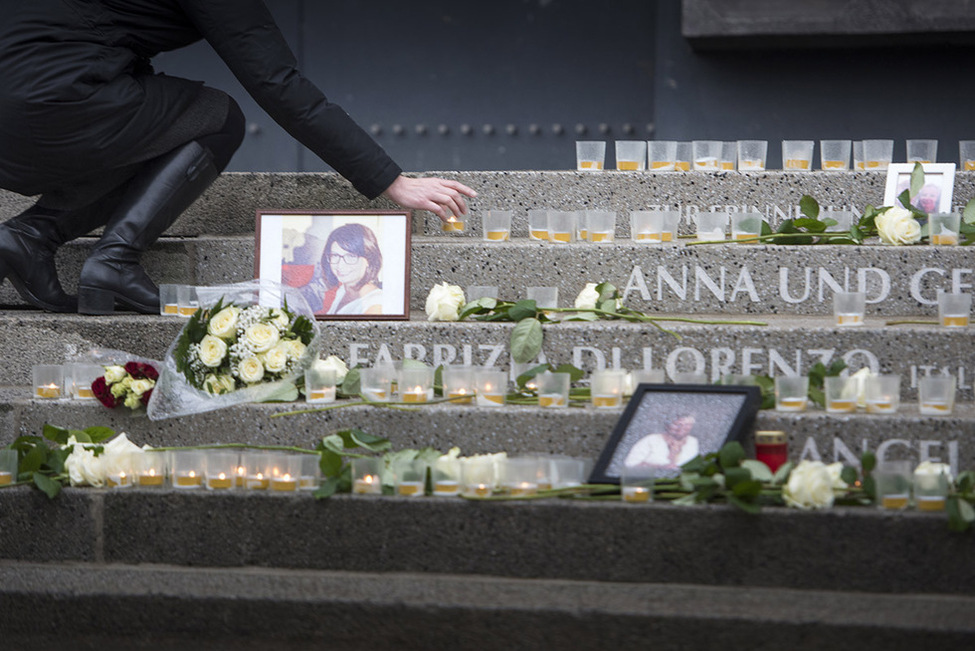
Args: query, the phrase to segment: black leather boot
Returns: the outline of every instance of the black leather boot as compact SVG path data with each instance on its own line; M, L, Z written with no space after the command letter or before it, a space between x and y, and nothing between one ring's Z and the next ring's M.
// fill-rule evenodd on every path
M55 263L55 251L63 244L89 232L107 221L122 194L116 190L85 207L75 210L56 210L35 205L0 225L0 281L7 277L24 300L34 306L52 312L75 312L77 308L77 298L64 292L58 279Z
M161 235L188 206L192 204L217 177L219 173L209 149L193 141L149 163L128 183L126 192L105 228L104 233L93 249L83 267L79 282L78 313L102 315L114 313L116 302L140 313L159 313L159 290L139 263L140 257Z

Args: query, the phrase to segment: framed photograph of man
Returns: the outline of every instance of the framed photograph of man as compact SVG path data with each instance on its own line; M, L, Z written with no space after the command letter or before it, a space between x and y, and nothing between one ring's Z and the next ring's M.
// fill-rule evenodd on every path
M952 200L955 170L955 163L923 163L922 167L924 172L924 183L921 189L911 200L912 205L928 214L939 213L948 213L952 211ZM901 206L898 198L903 191L910 189L911 177L915 163L898 163L889 165L884 197L884 206Z
M680 466L698 456L718 451L727 442L740 439L753 421L761 403L761 390L756 386L666 385L641 384L636 390L594 467L590 479L592 483L619 483L624 468L650 468L656 477L673 477L679 474Z
M318 319L387 320L409 318L411 215L409 211L308 211L258 210L256 220L255 272L258 279L275 281L300 290Z

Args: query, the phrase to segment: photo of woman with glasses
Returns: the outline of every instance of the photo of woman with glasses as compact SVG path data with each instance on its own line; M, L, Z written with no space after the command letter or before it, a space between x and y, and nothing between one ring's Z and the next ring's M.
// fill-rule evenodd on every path
M371 229L361 224L352 223L340 226L329 234L322 257L321 264L326 287L321 308L315 313L333 315L379 315L383 314L381 273L383 259L377 238Z

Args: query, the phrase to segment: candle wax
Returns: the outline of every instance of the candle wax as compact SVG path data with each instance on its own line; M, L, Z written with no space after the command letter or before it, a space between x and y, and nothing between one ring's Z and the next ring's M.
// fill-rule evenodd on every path
M164 314L171 315L178 314L179 310L178 305L174 304L166 304L164 307Z
M271 489L275 491L295 491L297 488L297 481L288 474L286 474L281 477L275 478L271 481Z
M60 388L54 384L45 385L36 387L36 395L41 398L51 399L60 398Z
M207 487L211 489L231 489L234 483L231 477L227 477L224 473L220 473L220 475L216 477L209 477L207 480Z
M403 481L396 485L397 494L403 496L421 496L424 492L424 487L422 482Z
M478 394L478 402L482 404L489 403L499 405L504 405L504 396L501 394Z
M651 493L649 488L640 486L628 486L623 488L621 493L623 501L634 503L650 502Z
M933 511L945 511L946 498L942 496L918 496L916 500L917 509L920 511L932 512Z
M618 395L594 395L592 398L592 404L597 408L607 408L616 407L621 404L621 397Z
M468 493L475 496L480 497L488 497L492 495L493 490L491 486L486 484L475 484L468 487Z
M9 472L0 472L0 486L9 485L13 483L13 473Z
M404 403L423 403L427 402L427 395L425 391L411 390L413 391L408 391L403 394L402 399Z
M564 398L561 394L547 394L539 396L539 405L542 407L552 408L553 407L562 407L566 406L566 402Z
M855 400L849 399L843 399L835 400L836 399L828 401L827 410L832 412L843 413L847 413L855 411L857 405Z
M143 473L138 476L138 485L148 487L163 486L164 477L160 474L156 474L153 472L148 473Z
M76 390L76 397L79 399L94 399L94 393L90 387L77 387Z
M882 497L881 504L884 509L903 509L908 506L909 498L907 493L899 494L885 495Z
M472 393L464 389L458 389L460 390L455 390L448 393L448 398L453 399L450 401L454 404L471 404L473 400L473 396Z
M202 476L192 471L187 472L189 473L180 473L176 475L176 486L181 487L196 487L202 485Z
M356 479L353 484L353 492L359 494L377 494L381 493L381 486L377 477L370 475L363 478Z
M454 480L439 480L434 483L434 493L438 495L454 495L458 494L460 487L458 482Z

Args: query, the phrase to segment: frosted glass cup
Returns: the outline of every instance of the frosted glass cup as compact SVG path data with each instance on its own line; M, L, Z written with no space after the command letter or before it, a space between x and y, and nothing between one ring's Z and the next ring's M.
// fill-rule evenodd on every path
M864 153L863 142L862 140L852 141L852 149L853 167L855 171L861 171L865 170L865 164L863 155Z
M849 377L830 376L824 378L826 409L827 413L854 413L857 408L858 399L856 382L851 381Z
M585 210L586 233L588 241L596 243L613 243L615 238L616 218L616 211L611 211Z
M737 141L727 141L722 143L722 152L720 164L720 169L724 171L732 171L736 169L737 157Z
M742 240L747 241L757 242L757 237L761 235L762 225L762 217L760 213L730 213L731 229L732 239L738 241Z
M653 468L645 466L624 466L621 473L620 479L621 497L622 501L633 504L650 503L653 499L653 493L655 480Z
M851 152L851 140L820 140L821 167L823 171L844 171L849 169Z
M393 377L395 370L389 366L383 365L371 368L360 369L360 394L364 399L379 402L389 401L391 398Z
M725 240L726 236L726 232L729 220L729 213L722 211L717 211L713 212L699 212L694 215L694 219L696 226L696 235L698 240L707 241Z
M808 394L809 380L808 376L781 376L775 378L775 410L783 412L800 412L805 411L808 401Z
M923 164L933 163L937 162L938 139L908 139L906 142L906 161L909 163L919 162Z
M622 371L610 370L595 371L592 375L590 385L592 405L598 409L609 408L619 408L622 404L623 389L626 374Z
M650 171L658 172L665 171L674 171L676 167L677 145L677 141L648 141L648 151L649 167Z
M538 391L539 406L545 408L564 408L568 406L569 390L571 376L567 373L557 373L545 372L536 376Z
M335 369L329 368L319 368L313 365L304 372L304 382L306 402L311 403L328 403L335 402L337 396L336 377L336 373Z
M922 415L950 415L953 409L956 395L956 378L952 376L932 376L920 378L918 382L919 410Z
M647 141L639 140L641 141L615 141L617 171L642 171L646 169L647 153Z
M536 301L536 305L539 309L554 308L558 307L558 287L528 287L526 290L527 299Z
M576 141L577 165L577 171L602 171L604 166L606 143L604 141Z
M866 296L864 292L835 292L833 299L834 314L836 321L836 325L845 327L852 326L862 326L864 323Z
M635 241L649 243L658 243L662 241L662 231L663 217L660 211L632 211L630 215L631 227L631 238Z
M765 171L768 142L764 140L737 140L738 150L738 171Z
M879 462L873 473L876 490L876 503L881 509L898 510L906 509L910 503L912 484L912 470L910 461L885 461Z
M548 241L548 218L549 210L528 210L529 232L529 239L537 241Z
M782 140L782 161L783 169L787 171L812 171L812 166L814 145L814 141L810 140Z
M510 238L512 211L487 211L482 214L483 240L497 242L508 241Z
M876 414L893 414L898 411L900 399L900 375L877 375L866 378L864 382L864 390L867 413Z
M892 161L893 155L893 147L894 141L890 139L871 139L867 140L863 140L863 159L865 169L869 171L883 171L887 169Z
M960 156L959 160L961 170L966 171L975 171L975 140L963 140L959 142L959 152Z
M955 212L949 213L934 213L929 216L929 244L939 246L950 246L959 245L961 217L959 213Z
M678 141L676 145L675 168L678 171L688 171L691 169L692 151L692 143L689 141Z
M949 327L968 327L970 320L970 316L972 301L972 294L952 293L939 292L938 297L939 319L942 326Z
M577 216L575 212L571 211L549 211L548 220L548 239L554 243L570 243L575 241L576 237L576 222Z
M160 314L167 316L178 316L178 300L177 296L178 286L174 284L159 284L160 298Z
M718 171L720 168L720 162L722 158L722 150L723 144L721 141L705 140L694 140L692 144L693 168L696 171Z
M853 223L854 215L852 211L846 210L828 210L819 216L823 219L832 219L837 223L827 227L827 231L836 232L845 231L849 231Z
M499 294L499 286L467 286L467 301L472 302L484 298L490 298L497 299Z

